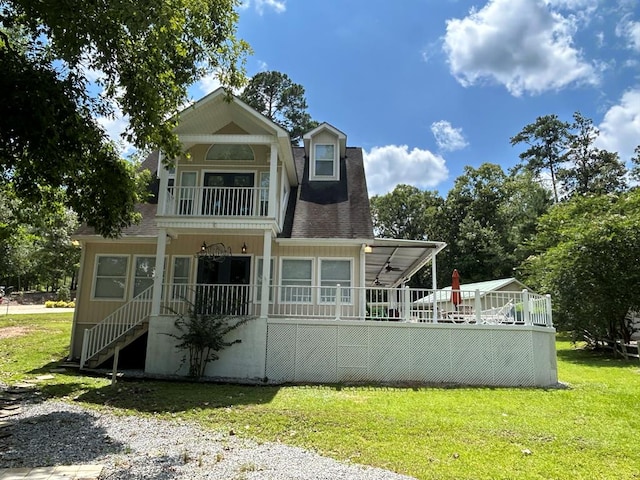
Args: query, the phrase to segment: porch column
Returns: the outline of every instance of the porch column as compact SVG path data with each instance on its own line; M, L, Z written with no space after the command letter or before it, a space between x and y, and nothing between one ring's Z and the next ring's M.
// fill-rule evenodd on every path
M156 255L156 261L155 274L153 284L153 290L152 301L151 316L158 316L160 313L161 299L162 295L164 272L164 259L166 250L167 236L166 229L160 228L158 232Z
M162 162L162 152L158 152L158 175L159 179L158 202L158 214L162 215L167 214L168 174L168 170L164 166Z
M271 143L270 150L269 190L268 201L268 211L267 213L269 218L275 218L276 212L276 195L278 187L277 172L278 144L274 142L275 143Z
M272 236L270 230L265 230L263 244L263 263L261 283L261 295L260 314L260 318L267 319L269 310L269 297L271 273L271 258ZM272 209L270 205L268 209Z
M437 323L438 320L437 317L437 273L436 259L435 248L434 250L434 254L432 254L432 279L433 301L433 323Z

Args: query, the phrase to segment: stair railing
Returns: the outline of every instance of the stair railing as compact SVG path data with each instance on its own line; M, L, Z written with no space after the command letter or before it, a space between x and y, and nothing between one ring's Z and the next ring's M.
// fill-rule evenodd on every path
M152 302L153 286L151 286L117 309L99 323L89 329L85 329L84 333L80 365L80 369L84 367L86 362L109 345L149 317L152 306Z

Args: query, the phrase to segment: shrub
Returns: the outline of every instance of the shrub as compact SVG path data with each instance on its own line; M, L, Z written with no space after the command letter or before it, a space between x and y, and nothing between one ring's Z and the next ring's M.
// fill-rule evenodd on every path
M215 300L196 295L197 299L193 302L184 299L188 306L187 313L172 312L178 315L174 325L180 334L167 334L179 341L177 348L185 352L182 361L181 366L185 364L188 358L190 377L199 378L203 376L207 364L218 359L218 353L222 350L235 344L242 343L240 339L230 340L226 338L228 334L255 317L239 314L242 310L242 304L238 303L232 307L219 305Z
M59 301L70 302L71 298L70 291L69 287L65 286L63 286L58 289L57 294L56 300Z
M55 307L57 302L53 301L46 301L45 304L45 308L51 308Z

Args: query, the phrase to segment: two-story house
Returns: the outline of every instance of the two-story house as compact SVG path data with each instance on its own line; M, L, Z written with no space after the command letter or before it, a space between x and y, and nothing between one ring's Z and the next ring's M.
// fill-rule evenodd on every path
M220 88L180 113L176 131L186 154L169 170L156 153L143 162L157 177L156 201L139 206L143 221L124 230L120 239L104 239L85 226L73 237L83 245L70 357L80 359L82 368L94 368L109 362L116 351L135 359L148 376L184 375L189 367L181 362L184 353L176 349L175 312L185 311L186 299L212 311L255 318L232 333L243 341L223 351L219 360L207 365L206 376L253 382L319 381L456 381L455 364L442 353L443 368L432 368L433 353L450 346L450 326L438 323L436 305L415 304L426 292L411 292L402 285L429 262L436 279L436 256L446 245L441 242L374 238L361 148L348 147L346 135L326 122L304 135L304 146L292 146L286 131L233 96L230 100ZM486 376L471 374L458 380L465 383L491 383ZM544 341L553 343L552 327L530 326L544 331ZM541 382L555 381L553 372ZM540 375L526 382L540 384ZM471 339L484 334L468 331Z

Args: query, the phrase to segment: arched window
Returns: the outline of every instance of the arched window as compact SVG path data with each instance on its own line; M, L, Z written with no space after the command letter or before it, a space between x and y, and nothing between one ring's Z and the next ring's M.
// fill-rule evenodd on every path
M222 160L245 161L253 161L255 157L253 151L249 145L243 144L217 144L210 147L205 158L207 160Z

